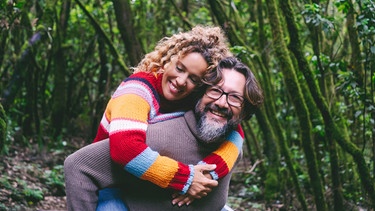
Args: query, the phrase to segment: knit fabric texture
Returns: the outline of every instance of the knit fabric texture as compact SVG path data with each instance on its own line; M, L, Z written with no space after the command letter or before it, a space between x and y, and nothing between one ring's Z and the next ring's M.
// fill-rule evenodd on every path
M111 159L116 163L120 164L126 171L141 179L149 181L163 188L169 188L180 191L183 195L189 188L193 177L192 166L161 155L157 152L153 150L145 143L148 124L182 116L185 112L161 113L161 101L165 100L163 97L161 85L162 78L162 74L157 75L153 73L140 72L133 74L122 82L113 95L108 103L99 126L94 142L97 142L109 138ZM217 165L216 170L211 174L216 179L222 178L231 170L242 148L244 134L239 125L238 131L234 131L227 137L227 141L222 144L218 149L203 159L202 162ZM180 101L181 105L174 102L174 106L187 107L183 102L188 102L188 98L184 101Z
M182 117L176 118L171 120L150 125L147 134L147 139L146 143L153 149L157 150L161 154L175 159L185 163L196 163L203 159L219 147L220 145L214 143L208 144L203 144L197 138L196 123L193 111L189 111ZM176 210L180 211L187 210L208 211L215 210L219 211L223 208L227 200L231 171L227 175L219 180L219 185L213 189L207 196L200 199L196 199L193 203L188 206L177 207L177 205L173 206L171 202L171 195L173 191L160 188L146 181L140 180L131 176L122 176L123 180L123 188L124 199L130 210L145 211L155 211ZM170 143L173 139L173 144Z

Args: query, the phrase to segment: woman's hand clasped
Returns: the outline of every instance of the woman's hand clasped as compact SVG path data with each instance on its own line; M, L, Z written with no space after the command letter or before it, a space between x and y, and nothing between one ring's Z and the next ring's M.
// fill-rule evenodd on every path
M214 181L209 173L209 171L215 170L216 166L216 165L206 164L204 164L200 165L195 165L194 168L194 175L192 183L190 187L185 195L177 194L179 193L175 193L171 196L173 197L172 203L173 205L178 204L178 206L188 205L192 203L195 199L199 199L208 195L208 193L212 191L212 188L217 187L218 183L215 179Z

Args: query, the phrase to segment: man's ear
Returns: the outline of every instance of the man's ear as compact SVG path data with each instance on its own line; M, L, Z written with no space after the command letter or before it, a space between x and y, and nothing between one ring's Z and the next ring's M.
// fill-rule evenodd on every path
M242 109L241 118L242 116L243 120L249 120L255 113L258 108L259 110L259 108L248 102L246 102L245 101L244 106Z
M241 121L245 120L246 121L250 119L253 115L254 114L247 113L244 111L242 111L241 115L240 118L241 116Z

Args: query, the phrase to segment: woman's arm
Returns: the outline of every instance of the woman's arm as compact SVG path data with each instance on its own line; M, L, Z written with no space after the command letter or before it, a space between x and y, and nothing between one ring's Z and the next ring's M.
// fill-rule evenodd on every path
M210 175L205 174L206 178L211 178L217 180L227 175L231 171L239 156L242 149L243 142L244 138L244 134L241 126L239 124L236 130L231 132L227 137L225 142L216 150L199 162L199 164L216 164L217 167L213 170L209 172ZM199 194L193 195L194 189L200 186L199 183L193 183L188 191L186 195L181 195L176 193L172 195L173 199L171 204L178 204L178 206L187 205L191 204L194 200L205 196L211 191L209 190L204 192L203 189ZM195 169L197 166L201 166L196 164Z
M110 146L110 151L111 159L122 166L125 170L141 179L149 181L163 188L171 188L185 194L192 183L194 176L194 170L193 165L187 165L165 156L161 156L158 152L154 151L145 143L148 124L148 120L152 117L158 115L159 105L157 99L154 94L153 87L137 81L128 81L120 86L116 91L108 104L98 132L97 137L107 137L102 134L108 134Z
M226 141L220 145L220 147L202 160L199 164L216 164L216 169L210 172L213 179L217 180L227 175L232 169L242 149L244 137L244 133L241 125L238 125L237 129L233 131L226 137Z

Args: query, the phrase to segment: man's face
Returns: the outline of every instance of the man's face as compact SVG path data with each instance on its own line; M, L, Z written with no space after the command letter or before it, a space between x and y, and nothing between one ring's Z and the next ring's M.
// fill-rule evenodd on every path
M195 114L198 121L198 134L200 139L206 143L210 143L215 142L219 140L221 141L226 137L227 133L236 128L236 126L242 121L241 114L243 107L235 107L228 104L227 99L227 95L223 94L219 99L213 99L209 97L205 94L202 98L197 104L195 110ZM220 83L215 86L218 87L226 93L235 94L243 97L246 80L244 75L240 73L235 70L229 69L223 69L223 79Z

